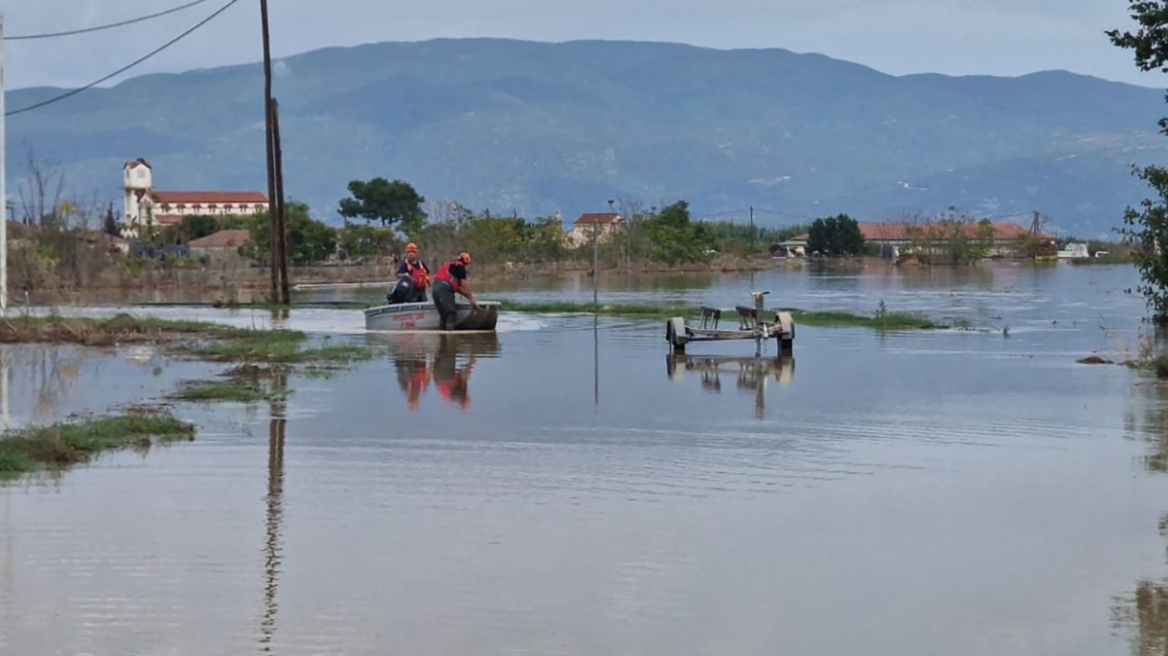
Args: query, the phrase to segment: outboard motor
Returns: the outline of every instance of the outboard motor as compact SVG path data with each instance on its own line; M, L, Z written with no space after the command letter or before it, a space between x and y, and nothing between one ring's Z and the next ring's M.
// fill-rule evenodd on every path
M406 277L399 280L393 287L391 291L387 296L389 304L396 304L405 303L412 293L414 288L414 283L410 277Z

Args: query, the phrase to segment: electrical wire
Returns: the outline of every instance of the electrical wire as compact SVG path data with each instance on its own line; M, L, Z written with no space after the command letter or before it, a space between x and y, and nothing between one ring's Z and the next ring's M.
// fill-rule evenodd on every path
M171 14L205 2L207 0L195 0L186 4L160 12L136 18L103 25L61 32L27 35L8 36L4 37L4 41L35 40L77 35L100 31L132 24Z
M240 0L230 0L226 4L187 30L156 49L114 72L84 86L69 91L40 102L15 110L4 113L6 117L23 113L44 107L55 103L92 88L138 65L173 45L200 28L238 2Z

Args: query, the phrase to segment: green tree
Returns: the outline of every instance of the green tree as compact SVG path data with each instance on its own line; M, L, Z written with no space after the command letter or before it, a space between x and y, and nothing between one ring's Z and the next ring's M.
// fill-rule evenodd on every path
M165 228L161 233L161 240L167 244L185 244L191 241L214 234L223 229L218 219L208 215L185 215L180 221Z
M103 218L102 228L104 233L113 236L119 236L121 233L120 227L115 217L112 203L108 205Z
M711 239L704 225L691 221L688 202L683 200L665 207L645 221L650 249L655 260L670 265L701 261L704 256L704 251L710 247Z
M394 234L392 229L375 227L368 224L357 224L346 221L340 235L340 249L344 258L348 260L364 258L375 258L391 254L398 251L401 244Z
M1134 257L1142 282L1137 288L1158 323L1168 323L1168 169L1154 164L1142 167L1133 167L1133 173L1149 185L1158 197L1141 201L1139 208L1127 207L1123 217L1123 225L1115 230L1136 247ZM1140 26L1136 33L1114 29L1105 32L1113 44L1123 49L1134 51L1135 63L1140 70L1146 72L1158 69L1162 72L1168 72L1168 3L1160 0L1132 1L1129 5L1130 16ZM1161 118L1158 122L1161 134L1168 135L1168 118Z
M285 220L288 233L288 248L290 261L295 264L310 264L323 261L336 252L338 237L335 229L310 217L308 205L290 200L284 208ZM250 241L239 248L240 255L265 263L270 257L270 248L268 216L266 211L261 211L252 216L248 228L250 235Z
M426 200L409 183L399 180L388 181L380 176L367 181L355 180L349 182L347 187L351 197L340 200L339 214L347 219L363 218L371 222L375 220L380 221L383 227L397 225L398 229L411 238L417 237L425 226L426 215L421 206Z
M823 218L817 218L809 228L807 249L812 252L817 251L826 255L856 255L862 253L865 247L865 240L857 222L845 213L833 217Z

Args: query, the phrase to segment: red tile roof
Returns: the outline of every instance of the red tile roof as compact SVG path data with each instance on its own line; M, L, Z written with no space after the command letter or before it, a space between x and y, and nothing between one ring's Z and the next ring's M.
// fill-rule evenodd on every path
M620 215L616 213L583 213L574 223L574 225L605 224L611 224L621 219Z
M237 247L246 243L250 238L250 231L242 229L232 229L230 230L223 230L199 239L193 240L188 243L188 247L205 248L220 248Z
M154 222L160 225L167 226L179 223L183 217L182 215L166 214L157 215L157 214L152 217Z
M265 194L255 191L155 191L150 194L155 203L173 204L188 203L236 203L264 204L268 202Z
M906 223L886 222L888 223L860 223L859 228L866 241L909 241L914 224ZM1029 234L1029 229L1015 223L994 223L994 238L998 241L1005 241L1016 240ZM975 222L964 224L963 231L968 238L977 238L979 227ZM920 230L941 229L938 223L921 223L916 225ZM792 241L805 241L809 240L809 234L805 233L792 238Z

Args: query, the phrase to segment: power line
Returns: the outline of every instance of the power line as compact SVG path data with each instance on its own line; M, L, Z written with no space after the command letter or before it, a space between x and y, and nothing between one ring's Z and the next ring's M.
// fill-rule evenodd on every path
M160 12L136 18L103 25L62 32L13 36L4 37L6 41L28 40L34 40L70 36L90 33L137 23L174 13L205 2L207 0L195 0L186 4Z
M225 5L192 27L158 48L114 72L84 86L67 92L38 103L5 113L5 117L15 115L30 111L50 105L92 88L138 65L173 45L203 26L238 2L240 0L230 0Z

